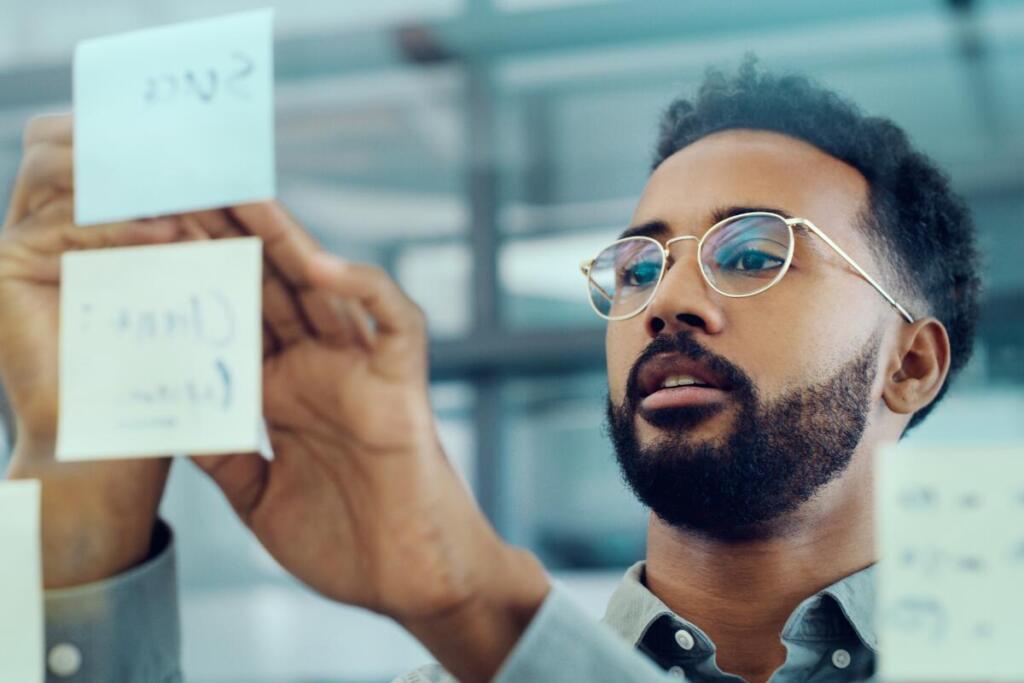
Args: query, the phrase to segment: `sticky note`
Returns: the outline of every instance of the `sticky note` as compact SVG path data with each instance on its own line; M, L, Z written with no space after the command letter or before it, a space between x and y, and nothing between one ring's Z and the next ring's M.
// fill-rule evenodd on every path
M225 206L272 198L275 193L273 105L272 10L262 10L83 41L76 47L73 68L75 207L76 224L86 225Z
M41 683L44 679L44 628L40 541L40 483L34 480L0 481L0 591L0 680L30 683Z
M261 308L262 244L258 238L233 239L67 253L63 256L60 310L60 385L57 457L61 460L154 456L176 453L205 454L258 450L260 441L262 336Z
M1017 649L1024 638L1024 444L1014 447L948 447L896 446L879 452L876 494L879 553L879 588L876 614L880 641L880 679L887 681L1024 681L1024 661Z

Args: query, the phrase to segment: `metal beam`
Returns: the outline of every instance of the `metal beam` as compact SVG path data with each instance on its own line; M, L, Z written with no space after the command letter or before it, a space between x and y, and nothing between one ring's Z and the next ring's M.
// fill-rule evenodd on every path
M498 271L499 236L498 213L498 175L492 66L486 61L472 61L465 65L464 103L467 149L467 196L470 213L469 244L472 257L471 282L472 338L492 338L501 330L501 296ZM491 368L481 366L472 378L475 393L472 414L475 436L475 492L479 505L497 529L503 530L500 472L501 466L501 388L499 378Z
M507 12L473 10L449 19L404 23L382 28L326 32L321 34L283 37L275 41L275 70L278 81L384 69L406 64L422 52L409 53L410 35L417 36L433 46L431 63L446 58L472 63L540 53L681 40L754 31L792 30L804 26L841 23L883 17L935 15L935 0L902 0L897 6L889 0L862 0L858 2L824 3L813 0L798 0L782 3L742 0L723 3L718 0L632 0ZM0 108L71 101L70 63L5 69L0 75ZM1005 0L990 0L985 9L1012 4Z
M503 376L546 375L604 368L605 364L604 327L585 329L567 330L555 329L546 331L494 334L486 336L470 335L464 338L432 342L431 347L431 380L472 379L482 374L495 374Z

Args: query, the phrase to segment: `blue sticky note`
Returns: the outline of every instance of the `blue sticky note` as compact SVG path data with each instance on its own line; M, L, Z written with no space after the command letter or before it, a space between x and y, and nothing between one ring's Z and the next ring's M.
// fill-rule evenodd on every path
M75 187L75 223L86 225L226 206L272 198L275 194L275 171L273 105L272 11L268 9L83 41L76 48L73 68Z

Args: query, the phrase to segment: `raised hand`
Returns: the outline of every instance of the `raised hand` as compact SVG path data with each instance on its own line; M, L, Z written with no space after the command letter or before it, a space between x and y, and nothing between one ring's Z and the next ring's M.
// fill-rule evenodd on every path
M465 680L486 680L494 671L547 592L547 579L534 557L504 544L495 534L449 464L439 442L428 396L427 340L423 314L384 272L373 266L345 263L323 253L277 204L243 206L233 212L235 226L219 226L220 236L241 231L261 236L274 271L265 287L265 322L276 345L264 360L264 409L276 458L269 463L251 453L198 459L260 541L287 570L326 596L392 616L416 634L451 671ZM279 290L279 295L266 296L267 287Z
M0 374L16 416L16 443L9 478L35 478L43 481L42 524L44 582L47 588L70 586L110 576L141 562L148 552L158 506L169 467L169 459L160 459L111 462L57 463L54 458L58 399L58 321L61 254L70 250L172 242L183 234L178 220L128 222L82 229L73 224L72 117L48 116L32 120L25 129L23 158L0 238Z

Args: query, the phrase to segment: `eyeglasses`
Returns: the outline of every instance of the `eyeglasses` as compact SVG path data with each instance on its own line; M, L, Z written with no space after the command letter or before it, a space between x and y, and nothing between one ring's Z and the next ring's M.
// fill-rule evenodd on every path
M709 286L721 295L732 298L750 297L764 292L783 279L792 261L795 247L794 228L805 230L817 236L836 252L911 324L915 319L847 254L816 226L806 219L785 217L769 212L750 212L732 216L715 224L701 237L681 236L670 239L663 245L652 237L634 236L618 240L604 249L594 259L581 263L581 270L587 279L589 301L597 314L609 321L625 320L640 314L651 302L667 268L670 247L677 242L692 240L696 242L700 272Z

